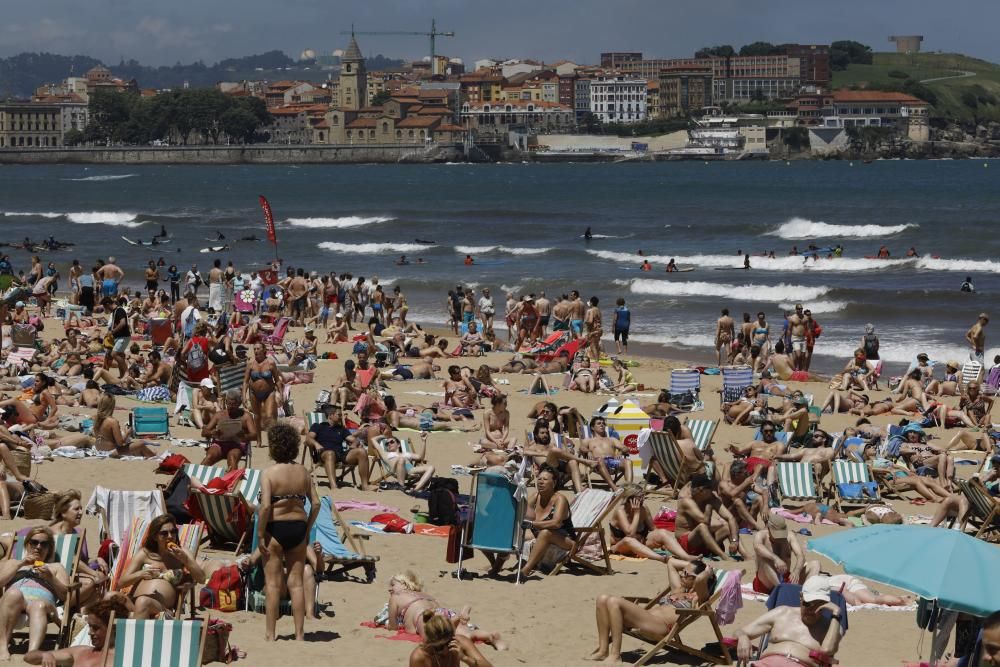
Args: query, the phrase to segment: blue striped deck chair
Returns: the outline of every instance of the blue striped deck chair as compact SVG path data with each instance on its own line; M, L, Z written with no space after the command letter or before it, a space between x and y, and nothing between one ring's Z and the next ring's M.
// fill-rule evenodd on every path
M202 619L190 620L149 620L117 619L112 615L111 620L114 626L114 667L148 667L152 665L159 667L201 667L207 633L205 631L206 622ZM112 633L108 632L101 663L106 666Z
M820 502L820 497L814 469L811 463L795 462L775 462L779 491L779 500L783 504L787 501L799 502L812 501Z
M647 476L655 460L665 477L651 493L663 493L659 490L667 486L671 487L675 494L687 481L687 475L682 464L683 460L683 455L677 442L673 435L667 431L651 431L647 442L650 457L645 462L647 466ZM640 449L640 457L644 450ZM657 471L658 476L661 471Z
M497 554L514 555L517 559L517 583L520 583L520 572L523 559L522 551L524 531L521 525L526 509L526 498L516 498L517 485L508 480L505 475L487 470L474 472L470 494L469 519L462 528L457 575L461 579L464 562L477 549L483 552L493 566L497 561Z
M325 412L306 411L303 418L306 433L308 433L311 427L327 421ZM301 457L301 464L308 465L311 472L318 468L323 469L322 462L313 460L311 456L313 451L303 442ZM357 487L356 466L345 466L343 461L338 461L338 466L340 473L338 476L338 482L342 484L349 473L352 478L352 484ZM310 460L310 464L306 464L307 456Z
M669 390L672 396L690 392L693 397L697 400L701 386L701 373L696 369L671 369L670 374L670 386Z
M722 388L720 394L720 403L731 403L737 401L744 396L746 388L753 385L754 376L752 368L748 366L725 366L721 368L722 380Z
M866 464L841 459L832 461L831 471L833 482L834 496L837 506L841 508L850 506L861 507L882 502L877 482L873 481Z
M81 530L81 534L73 534L55 535L54 546L54 561L62 565L69 576L70 583L77 581L82 546L85 539L85 531ZM68 590L61 599L57 599L57 612L55 622L59 629L57 634L59 647L65 645L69 638L72 624L71 620L79 605L78 594L78 589ZM18 535L12 548L11 559L18 560L24 558L24 535Z
M370 440L370 447L369 451L374 455L374 459L381 471L381 476L378 481L396 477L394 465L388 458L388 453L385 448L385 436L380 436ZM414 453L413 447L407 439L395 436L400 444L400 451L407 453ZM409 459L405 464L406 475L408 476L414 465ZM396 480L401 484L405 485L406 479Z
M685 419L685 424L691 432L693 438L697 447L700 451L704 451L709 448L720 420L696 419L689 418Z
M867 443L863 438L857 437L841 438L836 448L837 452L834 457L854 462L864 463L864 449Z
M208 494L193 489L191 495L195 500L207 525L209 537L215 545L236 544L236 552L239 552L251 527L250 517L259 501L260 487L260 471L246 467L244 477L236 488L234 492L222 494ZM223 468L186 464L183 469L193 479L197 479L204 484L214 478L223 476L227 470Z

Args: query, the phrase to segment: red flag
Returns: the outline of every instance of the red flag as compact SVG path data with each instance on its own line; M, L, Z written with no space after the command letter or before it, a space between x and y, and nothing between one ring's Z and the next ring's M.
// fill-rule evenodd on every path
M263 210L265 221L268 240L275 245L277 244L274 222L271 208L267 199L262 194L259 198L260 204Z

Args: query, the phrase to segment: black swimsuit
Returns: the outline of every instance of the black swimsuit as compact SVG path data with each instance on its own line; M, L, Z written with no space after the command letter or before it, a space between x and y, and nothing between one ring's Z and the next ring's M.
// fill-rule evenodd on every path
M304 520L272 520L267 523L266 530L286 552L305 542L308 536L308 523ZM282 500L293 499L298 499L304 504L307 499L305 495L299 494L287 494L285 495L273 495L271 499L272 503Z

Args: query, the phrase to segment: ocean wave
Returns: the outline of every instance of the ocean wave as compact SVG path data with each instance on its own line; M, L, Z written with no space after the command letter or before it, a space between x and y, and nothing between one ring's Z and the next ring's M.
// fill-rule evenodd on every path
M789 301L802 302L814 301L828 293L831 288L824 286L811 287L785 284L771 285L761 285L749 284L739 285L698 281L681 281L636 279L631 282L630 289L632 293L675 297L682 296L709 297L719 297L731 300L743 301L780 303Z
M112 175L101 175L78 178L71 178L59 179L64 181L85 182L92 182L115 181L139 176L139 174L131 173L132 174Z
M976 272L983 273L1000 273L1000 263L988 260L978 260L962 258L956 258L952 259L944 258L920 257L915 260L915 265L919 268L930 270L970 273Z
M2 214L6 217L39 217L49 219L54 219L62 217L63 213L51 212L5 212Z
M890 337L883 335L880 339L879 356L882 361L897 363L911 363L918 353L926 352L932 361L943 362L953 359L963 365L969 358L970 347L955 344L937 343L921 343L918 337L909 338L910 342L905 344L893 343ZM849 360L857 349L861 336L860 332L856 340L825 340L821 337L817 340L815 353ZM986 358L991 359L1000 352L1000 347L986 350Z
M823 313L832 313L841 311L847 308L850 304L844 301L820 300L818 301L807 301L803 303L804 309L816 314ZM789 311L793 310L796 304L790 303L782 303L778 306L783 310Z
M348 254L378 254L390 252L395 253L407 253L418 252L427 247L420 244L394 243L354 243L320 242L317 247L334 252Z
M344 216L346 217L330 218L311 217L309 218L290 218L285 221L292 226L310 228L347 228L356 227L385 222L393 220L393 217L379 216L368 217L354 216Z
M487 254L493 252L497 252L514 255L537 255L546 253L554 249L545 247L539 248L509 247L501 245L499 246L456 246L455 251L461 254L467 254L471 255L480 254Z
M68 221L77 224L101 224L113 226L122 226L131 228L138 227L144 223L136 221L137 214L125 212L95 212L86 212L66 213L65 215Z
M775 236L785 239L806 239L829 238L873 238L889 236L900 233L910 228L919 226L914 224L906 224L886 226L878 225L836 225L795 217L765 235Z

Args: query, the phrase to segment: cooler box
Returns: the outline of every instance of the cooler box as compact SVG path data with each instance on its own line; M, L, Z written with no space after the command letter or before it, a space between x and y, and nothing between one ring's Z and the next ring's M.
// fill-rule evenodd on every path
M619 405L611 409L609 405L604 413L608 426L618 433L620 439L628 448L634 469L641 466L641 461L638 457L638 435L641 430L650 427L650 417L642 410L638 404L630 400L625 400Z
M134 432L136 436L165 436L169 435L168 411L166 407L138 407L133 409L131 416L131 421Z

